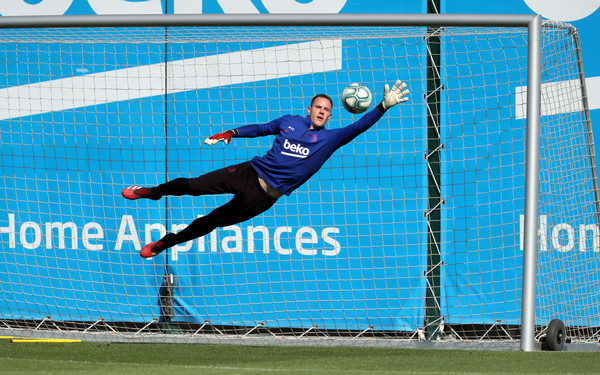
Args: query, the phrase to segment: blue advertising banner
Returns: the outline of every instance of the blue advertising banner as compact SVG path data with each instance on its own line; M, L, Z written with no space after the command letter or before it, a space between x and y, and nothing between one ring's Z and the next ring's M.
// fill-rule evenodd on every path
M337 152L319 174L265 214L242 224L219 229L207 236L171 248L150 261L138 257L139 249L170 231L179 231L195 218L226 202L230 197L170 197L165 200L128 202L120 196L120 189L133 184L152 186L177 177L192 177L264 154L273 142L269 137L237 140L229 149L202 145L203 138L231 127L268 121L289 113L305 116L309 98L319 92L330 93L336 103L347 82L366 80L392 83L399 77L422 76L417 64L367 74L372 64L382 64L386 56L424 54L418 43L407 46L386 42L383 47L360 40L344 40L344 54L333 58L334 68L322 67L321 73L292 75L244 82L192 82L178 78L178 64L195 63L196 70L209 58L222 58L279 48L290 54L294 48L316 54L321 42L283 43L171 43L167 54L164 43L136 43L125 46L105 43L44 45L43 51L24 43L4 44L5 61L19 61L5 86L28 87L28 91L56 87L63 97L71 87L73 99L60 100L47 109L29 108L2 120L2 172L6 195L0 207L7 216L0 224L6 254L0 272L5 297L0 310L5 318L41 319L49 315L55 320L92 321L100 318L143 323L161 315L158 295L165 272L174 276L175 321L227 325L265 324L269 326L365 329L366 325L378 330L415 330L423 319L423 258L414 256L426 230L422 216L425 164L414 149L424 149L425 129L416 129L411 121L400 122L398 114L386 116L371 130ZM141 69L161 76L165 60L171 61L172 75L166 95L160 78L149 89L133 90ZM105 91L85 91L85 80L101 79L108 83L114 77L128 81ZM358 119L337 106L328 127L338 128ZM424 107L415 105L401 112L406 118L423 117ZM424 80L416 79L410 89L423 93ZM416 137L405 150L391 148ZM334 42L323 51L342 51ZM383 87L372 87L377 99ZM405 163L401 171L393 166ZM24 284L19 290L7 288Z

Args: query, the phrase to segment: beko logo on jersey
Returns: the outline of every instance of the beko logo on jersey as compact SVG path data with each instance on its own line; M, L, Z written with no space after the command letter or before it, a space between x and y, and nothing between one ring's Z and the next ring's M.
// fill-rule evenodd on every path
M294 157L301 158L305 158L309 155L310 151L307 147L303 147L299 144L295 144L291 143L286 139L285 138L284 145L284 149L291 151L291 153L286 152L282 150L281 154Z

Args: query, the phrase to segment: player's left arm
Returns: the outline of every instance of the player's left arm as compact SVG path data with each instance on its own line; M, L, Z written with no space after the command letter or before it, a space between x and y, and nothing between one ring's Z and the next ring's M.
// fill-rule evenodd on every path
M352 140L357 136L370 128L392 107L409 100L407 95L411 92L407 89L406 90L407 85L399 80L398 79L391 89L388 84L384 84L384 92L382 101L377 106L377 107L367 113L354 123L338 130L340 133L340 142L339 146L346 144Z

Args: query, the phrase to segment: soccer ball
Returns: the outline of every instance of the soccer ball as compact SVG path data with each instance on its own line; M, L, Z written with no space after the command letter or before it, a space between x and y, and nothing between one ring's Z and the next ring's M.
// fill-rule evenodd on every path
M370 90L365 86L359 83L352 83L343 90L342 95L342 103L344 108L351 113L356 114L362 113L368 109L370 105L372 100L372 96Z

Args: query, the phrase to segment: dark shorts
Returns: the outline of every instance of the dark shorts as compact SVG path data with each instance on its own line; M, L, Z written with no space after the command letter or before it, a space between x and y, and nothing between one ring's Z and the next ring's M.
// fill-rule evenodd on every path
M249 161L243 163L223 168L189 180L190 195L195 195L218 194L229 193L234 194L233 198L223 206L217 208L207 215L213 219L220 227L234 224L251 219L269 209L277 200L270 196L259 184L259 176Z
M230 193L234 195L230 201L223 205L216 208L208 214L195 220L186 228L174 236L170 236L168 240L170 246L188 241L206 235L218 227L223 227L236 224L250 219L264 212L273 206L277 199L270 196L260 185L257 173L248 161L240 164L234 165L205 174L195 178L180 178L170 181L155 188L154 193L160 196L169 195L179 196L184 195L198 196Z

